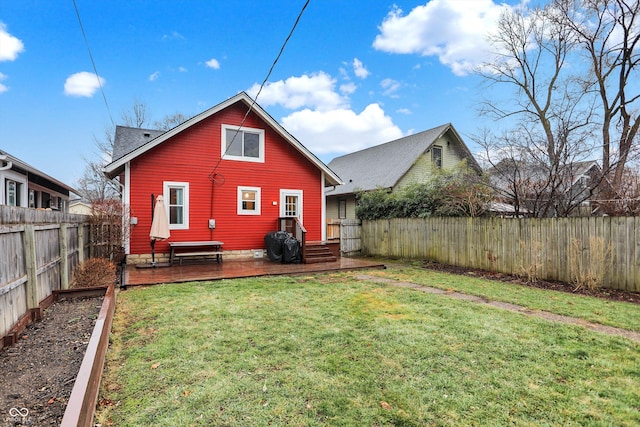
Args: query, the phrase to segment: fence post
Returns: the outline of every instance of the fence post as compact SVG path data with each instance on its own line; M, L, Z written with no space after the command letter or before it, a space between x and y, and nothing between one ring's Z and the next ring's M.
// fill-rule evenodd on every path
M81 263L85 260L85 223L82 223L78 224L78 262Z
M62 289L69 289L69 276L68 253L68 247L67 243L68 231L67 224L62 223L64 224L60 224L59 235L60 259L61 288Z
M39 308L38 284L37 261L36 253L35 230L34 225L30 224L26 224L24 230L24 245L27 280L26 288L27 300L27 308L32 309Z

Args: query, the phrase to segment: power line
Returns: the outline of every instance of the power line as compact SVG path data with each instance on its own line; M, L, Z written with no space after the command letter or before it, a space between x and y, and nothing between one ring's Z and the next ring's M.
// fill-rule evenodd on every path
M268 80L283 52L286 46L293 34L305 10L311 1L307 0L306 1L299 13L288 35L282 45L265 78L261 84L249 108L245 114L233 137L231 142L227 146L224 153L220 158L210 174L209 177L212 181L216 170L220 164L224 156L233 143L240 130L243 126L248 116L257 102L257 100L264 86Z
M82 22L78 8L75 0L72 0L78 20L81 31L84 39L95 74L98 81L99 86L110 120L113 126L115 127L115 123L112 116L106 96L102 84L101 80L97 71L97 69L86 35Z

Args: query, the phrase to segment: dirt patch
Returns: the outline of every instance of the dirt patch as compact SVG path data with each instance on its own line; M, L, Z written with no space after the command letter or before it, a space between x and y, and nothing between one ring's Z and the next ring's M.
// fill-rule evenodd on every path
M521 277L507 274L441 264L429 261L424 261L423 268L442 272L499 281L543 289L559 291L579 295L585 295L604 299L640 304L640 293L614 289L602 288L592 290L588 289L576 289L574 285L565 282L541 280L530 282Z
M19 341L13 346L0 350L0 426L59 426L61 421L86 349L102 304L103 297L71 299L57 301L44 311L42 320L27 327L20 335Z

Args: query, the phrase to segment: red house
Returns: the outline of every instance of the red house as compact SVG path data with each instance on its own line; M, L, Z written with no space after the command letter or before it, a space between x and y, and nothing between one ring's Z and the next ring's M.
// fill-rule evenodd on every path
M325 187L341 184L340 178L278 123L246 94L243 92L165 132L117 126L112 161L103 170L109 178L118 177L123 187L123 204L127 207L131 225L125 248L130 263L149 262L151 251L149 233L152 220L152 196L164 195L171 237L165 241L158 241L155 246L156 257L165 260L170 250L169 242L223 241L225 257L253 257L261 255L265 248L264 236L269 232L284 229L293 233L298 223L298 232L306 231L304 241L325 241Z

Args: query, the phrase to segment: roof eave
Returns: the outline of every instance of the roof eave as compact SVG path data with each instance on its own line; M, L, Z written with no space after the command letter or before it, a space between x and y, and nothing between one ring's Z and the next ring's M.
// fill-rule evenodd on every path
M15 157L7 153L4 154L9 161L15 165L31 174L36 175L47 180L56 185L63 188L72 193L80 195L81 193L77 190L70 186L62 182L39 170Z
M103 173L111 178L117 176L121 171L125 164L188 128L234 104L240 100L255 111L275 130L284 138L299 152L321 170L325 176L325 185L340 185L342 182L338 175L329 168L276 121L245 92L240 93L205 111L195 116L172 129L160 135L147 143L115 161L107 165L103 169Z

